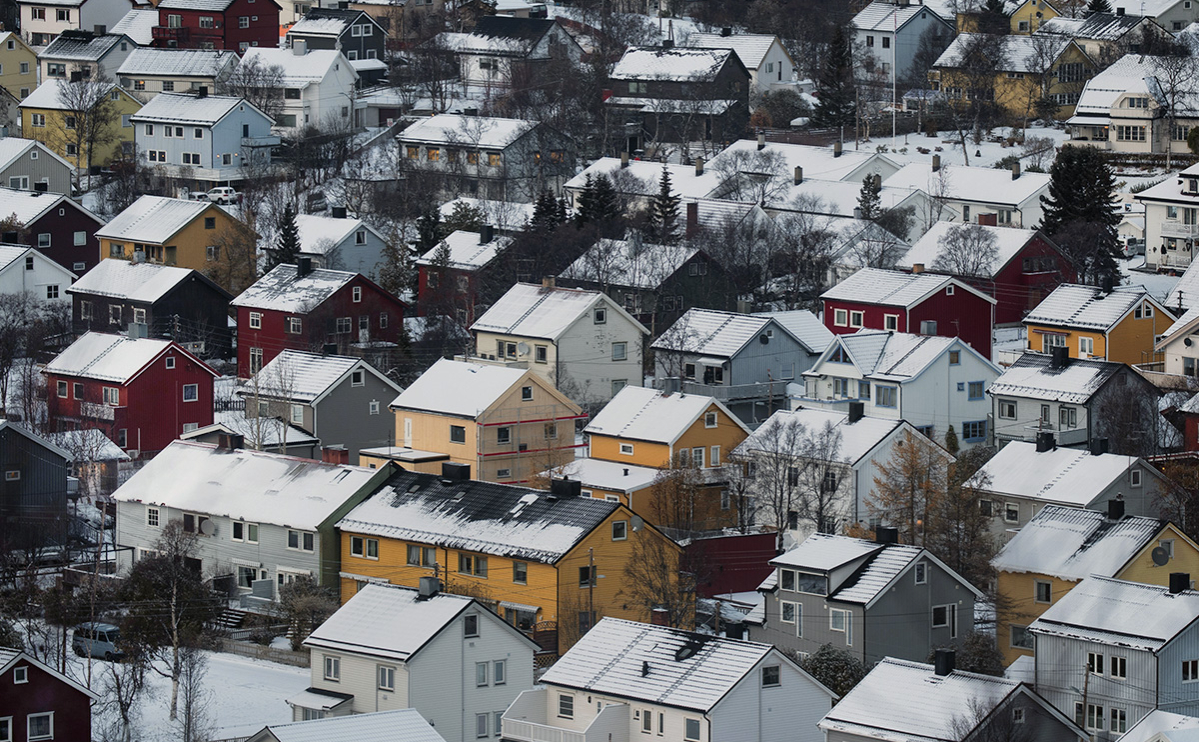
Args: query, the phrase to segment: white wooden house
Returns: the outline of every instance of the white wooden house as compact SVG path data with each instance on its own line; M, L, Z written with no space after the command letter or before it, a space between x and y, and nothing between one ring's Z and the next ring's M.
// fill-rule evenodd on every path
M10 295L26 293L37 299L60 303L70 303L70 298L65 292L76 279L76 275L44 255L34 248L14 245L0 245L0 295Z

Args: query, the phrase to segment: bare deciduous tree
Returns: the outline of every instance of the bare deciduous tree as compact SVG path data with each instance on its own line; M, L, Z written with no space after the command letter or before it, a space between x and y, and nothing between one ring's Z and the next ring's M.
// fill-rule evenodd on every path
M217 82L217 89L220 94L241 97L251 103L278 124L283 105L285 87L283 83L284 71L280 65L267 65L257 57L252 56L238 64L228 76Z
M958 276L979 277L987 277L991 275L998 257L998 241L994 234L984 226L975 224L960 224L948 228L938 242L938 252L930 267L933 270Z

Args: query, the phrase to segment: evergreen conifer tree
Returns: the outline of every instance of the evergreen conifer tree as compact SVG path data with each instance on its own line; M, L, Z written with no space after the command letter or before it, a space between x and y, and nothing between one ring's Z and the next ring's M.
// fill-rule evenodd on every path
M881 181L876 181L873 175L868 174L864 179L859 198L859 208L861 212L861 218L872 221L876 219L882 214L881 201Z
M600 223L601 228L606 228L621 218L621 210L617 192L610 179L605 174L599 174L595 180L593 211L594 211L594 220Z
M544 234L550 232L560 223L559 216L560 212L558 200L547 190L543 190L535 201L533 214L529 224L530 231Z
M1071 257L1082 281L1098 285L1118 284L1121 277L1115 260L1118 248L1116 228L1122 218L1115 209L1115 176L1099 149L1066 145L1062 147L1050 171L1049 194L1041 197L1044 213L1040 229L1050 236Z
M295 211L289 203L285 208L279 227L279 234L274 250L268 252L268 260L266 268L268 272L276 266L282 264L295 264L299 257L301 248Z
M856 112L852 51L851 43L843 27L838 25L830 42L827 56L818 74L817 83L819 101L813 112L813 123L818 127L835 128L854 125Z
M678 228L680 198L673 193L669 171L664 165L659 185L659 191L652 199L647 217L647 235L650 242L661 244L672 244L678 240Z
M418 236L417 246L419 252L423 254L434 247L442 238L442 230L439 211L435 208L430 211L418 217L416 221Z
M585 176L585 182L578 199L578 208L575 215L576 226L581 227L588 222L595 220L595 183L590 173Z
M1087 8L1089 13L1112 13L1112 7L1109 0L1090 0Z

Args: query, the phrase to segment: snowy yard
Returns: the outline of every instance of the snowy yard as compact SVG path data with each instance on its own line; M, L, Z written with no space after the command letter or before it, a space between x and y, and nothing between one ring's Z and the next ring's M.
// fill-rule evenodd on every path
M902 165L914 162L929 162L932 156L918 152L917 147L932 149L939 146L943 164L964 166L968 157L970 166L990 167L1007 156L1023 153L1021 146L1007 147L998 142L986 141L976 144L968 139L965 154L960 143L951 142L952 132L940 132L937 137L931 138L922 133L900 134L893 139L889 134L879 131L877 136L858 145L858 149L864 151L878 151ZM1041 127L1030 127L1024 131L1026 138L1051 138L1056 148L1069 140L1068 132L1060 129ZM993 129L994 136L1006 136L1010 130L1006 127ZM853 148L853 143L846 143L846 148Z

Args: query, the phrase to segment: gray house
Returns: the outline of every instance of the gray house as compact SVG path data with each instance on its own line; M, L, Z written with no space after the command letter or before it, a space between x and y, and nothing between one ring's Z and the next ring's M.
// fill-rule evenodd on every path
M15 189L31 190L68 195L72 194L72 178L73 166L39 141L14 137L0 138L0 184Z
M357 462L360 449L394 444L394 418L389 412L387 404L404 390L360 358L324 355L285 349L249 380L238 392L246 399L246 418L267 417L279 418L320 439L324 447L340 447L347 452L348 460Z
M308 49L340 50L359 74L358 85L363 87L378 83L388 69L384 58L387 32L379 22L366 12L342 7L312 8L287 31L285 43L290 48L296 40L304 41Z
M1169 588L1097 576L1088 577L1028 627L1035 638L1035 684L1041 694L1063 713L1071 717L1099 742L1116 739L1154 709L1195 716L1199 714L1199 621L1199 592L1193 591L1189 573L1171 573Z
M66 535L66 521L68 513L68 467L73 457L69 452L15 423L0 419L0 468L4 474L0 487L0 551L61 543Z
M359 218L347 218L345 207L333 207L333 215L297 214L296 220L300 241L300 254L312 258L314 267L348 271L360 273L375 280L383 261L387 240L378 230Z
M810 368L832 340L833 334L810 312L769 313L752 315L706 309L690 309L651 344L659 387L667 390L711 396L721 400L745 423L752 426L765 420L776 410L786 408L788 386L802 382L802 374Z
M112 494L117 506L115 538L122 572L138 559L152 552L165 524L179 519L185 530L199 534L198 557L203 575L231 578L247 606L278 598L278 588L304 577L325 586L339 585L340 551L336 522L375 490L392 472L391 466L375 470L294 458L286 455L241 449L240 436L227 436L219 445L174 441Z
M925 549L896 543L896 529L879 527L877 542L818 533L770 562L778 569L758 588L765 596L764 607L749 614L751 639L795 650L803 657L826 644L850 652L869 666L888 657L924 661L935 648L953 646L974 629L975 602L983 594Z

